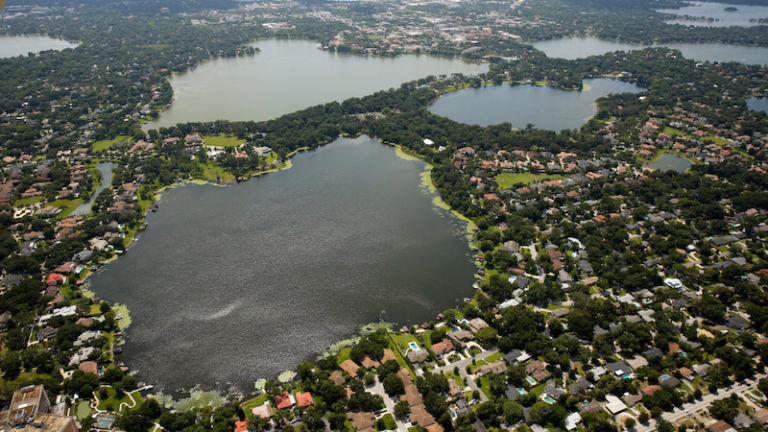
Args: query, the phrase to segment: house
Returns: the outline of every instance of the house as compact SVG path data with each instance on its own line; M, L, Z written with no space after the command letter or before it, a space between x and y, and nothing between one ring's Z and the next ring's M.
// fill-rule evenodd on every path
M57 334L58 330L57 328L50 327L46 327L40 330L39 329L37 336L37 340L40 342L44 342L52 338Z
M605 366L615 375L618 376L624 376L632 372L633 368L621 360L617 362L610 363Z
M485 375L490 373L494 373L499 374L506 372L507 367L504 361L498 361L480 366L475 369L475 373L478 375Z
M345 383L345 379L343 375L340 371L336 370L331 373L329 377L332 382L337 386L341 386Z
M535 360L526 365L525 369L528 374L532 375L538 381L543 381L549 378L551 375L546 369L546 365L543 361Z
M736 429L726 422L722 420L720 420L706 427L709 432L736 432Z
M577 413L572 413L566 417L565 422L565 426L568 431L575 429L582 420L581 416Z
M431 425L435 423L435 419L431 414L427 412L423 404L419 404L411 408L411 412L409 416L411 423L416 424L421 427L426 428Z
M442 341L432 345L432 351L439 357L440 357L454 350L453 344L447 339L442 340Z
M234 424L234 432L247 432L248 430L247 424L247 420L239 420L241 421L236 421Z
M653 395L656 392L662 390L662 387L659 385L649 385L640 390L642 393L649 396Z
M98 375L99 375L98 370L98 364L94 361L85 361L80 363L78 369L87 374Z
M50 285L59 285L65 282L65 278L61 274L57 273L52 273L48 276L47 280L47 284Z
M748 427L752 425L754 421L748 417L748 416L741 412L740 412L734 417L733 421L734 425L739 429L743 429Z
M283 392L274 398L275 406L279 409L285 409L289 408L295 404L296 402L294 398L291 394L287 392Z
M256 416L263 418L271 418L274 414L271 406L269 402L267 402L262 405L255 407L251 409L251 413Z
M348 373L351 377L356 377L357 373L360 368L355 362L349 359L348 359L346 360L345 360L339 365L341 369Z
M503 357L505 361L511 364L515 364L519 362L523 362L529 360L531 356L523 351L517 350L513 350L507 354Z
M546 382L545 389L545 393L554 400L558 400L558 398L567 393L561 388L559 388L554 380L551 379Z
M569 389L569 394L573 396L587 392L593 387L591 383L585 379L581 378L576 382L570 384Z
M462 346L466 342L474 340L474 335L470 332L466 330L460 329L459 330L446 332L446 334L449 338L457 343Z
M617 397L613 395L609 394L605 397L607 402L605 407L611 414L615 415L627 409L627 406Z
M425 361L429 355L429 354L426 350L420 349L418 350L412 350L408 352L407 356L409 360L413 363L420 363Z
M361 432L373 432L374 430L373 426L375 417L373 413L367 412L348 412L347 417L351 420L352 426L356 431Z
M757 410L753 416L754 419L761 424L764 425L768 424L768 409L764 408Z
M404 390L404 394L400 397L402 401L406 401L410 407L418 405L423 404L423 397L414 384L410 383L405 384Z
M312 405L314 405L314 402L310 393L308 392L297 392L295 395L296 402L299 407L306 407Z
M470 320L468 324L469 327L472 332L475 333L481 329L485 328L490 326L481 318L475 318L471 320Z
M643 399L643 394L627 394L622 397L623 402L629 407L633 407Z
M648 365L649 364L647 360L643 357L637 354L634 358L627 360L627 364L634 370Z
M678 371L683 378L691 382L694 378L694 372L690 369L686 367L682 367L678 369Z
M377 368L381 365L378 361L372 360L369 356L365 356L361 362L364 368L368 369L372 369Z
M681 381L673 376L672 376L668 374L662 374L659 378L659 384L663 387L670 388L674 388L678 387L681 383Z

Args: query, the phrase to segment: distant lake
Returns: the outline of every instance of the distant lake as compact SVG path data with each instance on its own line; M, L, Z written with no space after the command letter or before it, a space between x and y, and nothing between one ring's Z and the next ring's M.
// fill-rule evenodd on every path
M768 98L761 97L757 98L754 97L746 99L747 108L754 111L760 111L768 113Z
M737 5L724 3L702 2L690 2L688 6L682 7L678 9L658 9L657 12L682 16L711 18L714 21L697 21L681 19L671 19L665 22L672 24L678 24L694 26L719 27L738 26L746 27L760 25L756 22L751 22L750 19L768 18L768 6ZM737 11L725 11L729 7L735 7Z
M686 172L693 164L691 161L672 153L665 152L660 158L652 162L645 164L646 167L663 171L669 171Z
M111 162L101 162L97 164L97 168L101 175L102 179L99 185L88 201L78 207L70 213L70 216L81 216L90 214L93 204L100 193L105 189L111 186L112 179L113 175L112 171L118 164Z
M579 128L590 118L596 114L595 100L612 93L641 92L642 88L632 84L613 79L599 78L584 81L585 91L567 91L544 86L524 85L511 86L505 85L466 89L444 95L429 107L430 112L463 123L485 126L506 122L510 122L514 128L523 128L531 122L538 128L559 131L565 129Z
M210 185L187 185L165 192L157 213L148 214L148 227L134 246L91 278L91 287L99 297L129 306L132 322L122 360L139 371L138 379L160 385L166 392L199 384L203 389L236 387L251 392L255 379L270 377L326 350L329 346L351 336L361 325L382 319L399 324L423 323L471 294L474 270L464 224L447 212L432 205L433 194L419 186L425 163L398 158L392 149L369 137L354 139L341 138L319 150L296 155L293 168L222 188Z
M485 73L489 67L485 64L472 64L456 59L423 55L404 55L393 58L384 58L332 53L321 50L316 42L270 39L253 43L262 51L253 56L217 59L207 62L188 72L173 76L170 81L174 91L174 100L169 110L161 113L159 119L144 125L144 129L172 126L177 123L223 119L238 121L271 119L319 104L365 96L381 90L398 87L403 83L431 75L458 73L470 74Z
M701 61L720 62L738 62L746 64L768 64L768 48L732 45L717 43L665 43L657 46L680 50L685 58ZM646 48L648 46L604 40L592 37L578 38L574 37L543 41L533 43L532 46L553 58L575 59L617 51L626 51Z
M47 50L55 50L59 51L68 48L76 48L78 44L59 39L56 39L45 36L37 35L32 35L28 36L0 36L0 58L7 58L19 56L25 56L31 53L38 53Z

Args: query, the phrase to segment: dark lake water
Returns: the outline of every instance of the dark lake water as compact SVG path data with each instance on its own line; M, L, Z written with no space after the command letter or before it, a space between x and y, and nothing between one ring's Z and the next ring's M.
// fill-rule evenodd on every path
M31 53L37 53L47 50L62 50L68 48L74 48L78 46L76 43L69 42L64 40L51 38L46 36L36 35L26 35L22 36L0 36L0 58L4 58L15 57L21 55L25 56Z
M699 61L722 62L738 62L746 64L768 64L768 48L724 44L718 43L666 43L657 46L680 50L685 58ZM536 42L531 45L540 50L550 57L556 58L575 59L617 51L626 51L647 48L643 45L631 44L615 41L611 41L590 37L577 38L573 37Z
M712 21L699 21L676 19L672 19L666 22L672 24L678 24L694 26L724 27L731 26L755 26L760 24L750 21L751 19L768 18L768 6L742 5L708 2L690 2L688 6L682 7L678 9L659 9L658 12L671 14L680 16L697 17L702 17L712 19ZM738 10L732 11L725 11L729 7L734 7Z
M544 86L524 85L511 86L506 85L467 89L447 94L441 97L428 108L434 114L447 117L455 121L484 126L509 122L516 128L524 128L529 122L541 129L558 130L578 128L597 112L594 100L612 93L641 92L642 88L632 84L613 79L601 78L584 81L585 90L579 92L556 89Z
M208 185L188 185L165 192L158 213L149 213L147 230L130 250L91 279L92 290L103 299L128 305L132 320L123 360L139 372L139 379L159 385L167 392L200 384L203 389L237 387L248 392L257 378L273 376L327 349L330 345L352 335L361 325L382 319L397 323L420 323L471 295L474 269L462 222L432 204L433 195L419 185L424 162L400 159L392 149L370 138L354 139L342 138L316 151L297 155L292 169L224 187Z
M747 107L751 110L756 111L760 111L768 113L768 98L760 98L755 97L746 99Z
M691 161L672 153L665 153L660 158L652 162L645 164L647 167L659 170L666 171L670 170L680 172L684 172L690 168L693 164Z

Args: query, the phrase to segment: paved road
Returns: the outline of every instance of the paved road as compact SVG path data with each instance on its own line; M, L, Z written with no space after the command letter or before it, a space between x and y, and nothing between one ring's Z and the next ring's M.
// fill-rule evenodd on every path
M663 413L662 418L672 423L680 420L685 417L693 415L700 410L708 408L709 405L716 400L725 398L735 393L741 395L752 388L756 388L759 379L766 377L766 374L757 375L752 379L747 380L744 384L735 385L730 389L720 389L717 393L705 395L699 400L689 403L683 404L682 408L676 408L675 411ZM649 432L656 429L656 421L651 418L647 425L639 424L635 429L636 432Z
M452 372L458 366L459 374L465 381L468 387L473 391L477 390L480 395L480 401L484 402L488 401L488 397L484 394L480 388L475 382L473 378L466 373L466 366L472 363L473 359L471 358L465 358L456 362L447 364L436 369L436 371L445 372ZM487 350L477 355L474 359L478 361L482 360L499 351L496 347L493 349Z
M383 384L379 380L377 375L375 383L372 387L367 389L371 393L381 396L384 401L388 413L390 413L394 418L394 407L397 401L393 401L389 396L384 389ZM408 432L408 428L405 422L403 422L395 418L397 426L399 432Z

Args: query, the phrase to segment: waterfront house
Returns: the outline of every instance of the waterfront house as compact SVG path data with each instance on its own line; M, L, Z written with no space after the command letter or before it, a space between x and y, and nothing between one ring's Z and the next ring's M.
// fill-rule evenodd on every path
M274 398L275 406L279 409L286 409L292 407L296 403L295 398L291 394L287 392L283 392Z

